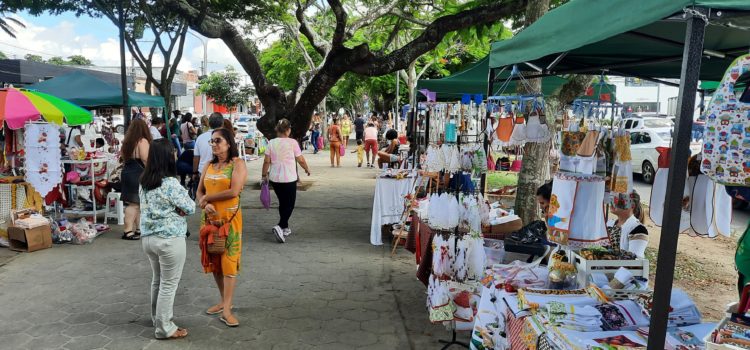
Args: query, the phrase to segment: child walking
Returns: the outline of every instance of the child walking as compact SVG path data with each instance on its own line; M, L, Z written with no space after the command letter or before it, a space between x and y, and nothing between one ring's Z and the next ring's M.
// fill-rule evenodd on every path
M357 153L358 163L358 167L361 167L363 162L364 156L364 148L363 143L361 139L357 139L357 146L356 150L355 150L350 153Z

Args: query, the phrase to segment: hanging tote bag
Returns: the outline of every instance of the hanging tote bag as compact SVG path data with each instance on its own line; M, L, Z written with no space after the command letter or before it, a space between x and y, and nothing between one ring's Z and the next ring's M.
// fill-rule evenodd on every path
M629 133L625 132L619 132L614 138L614 159L610 190L615 193L625 194L629 196L633 189L633 180L632 175L633 171L632 166L632 158L630 150L630 146L631 146Z
M704 142L702 153L701 171L713 181L727 185L737 185L750 186L750 121L747 117L747 112L750 107L750 103L743 103L735 96L735 84L741 75L750 71L750 53L736 58L726 72L711 101L707 110L704 115L706 119Z
M560 157L559 170L567 172L576 172L577 165L578 163L577 152L585 136L585 133L577 131L562 131L561 136L561 148L559 154Z
M269 186L269 182L267 181L262 181L261 187L260 198L261 203L265 209L269 210L271 203L271 198Z
M342 143L339 147L339 153L341 157L345 156L346 152L345 145Z

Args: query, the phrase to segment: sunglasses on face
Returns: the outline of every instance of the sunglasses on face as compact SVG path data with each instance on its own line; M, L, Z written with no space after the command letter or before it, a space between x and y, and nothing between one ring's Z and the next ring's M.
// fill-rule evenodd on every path
M223 138L214 138L209 140L209 144L213 144L217 145L222 143L221 142L223 141Z

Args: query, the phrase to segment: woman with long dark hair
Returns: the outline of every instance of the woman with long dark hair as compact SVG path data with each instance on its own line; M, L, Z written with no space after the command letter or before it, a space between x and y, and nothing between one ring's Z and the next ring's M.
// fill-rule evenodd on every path
M242 216L240 204L240 196L247 177L247 170L244 160L239 158L239 152L231 131L221 128L213 131L209 142L212 148L213 158L209 164L201 171L201 178L198 188L196 198L204 213L203 220L207 220L218 227L227 229L220 230L225 236L226 243L224 252L220 254L209 254L207 250L208 234L201 229L200 244L202 252L202 264L206 273L212 272L222 298L219 303L207 309L206 313L212 315L221 314L220 320L231 328L239 325L239 321L231 312L233 295L240 266L242 239Z
M279 200L279 211L280 221L272 230L279 243L285 243L286 239L291 233L289 226L289 219L295 207L298 178L296 164L300 164L309 177L310 171L305 159L302 155L298 142L290 137L291 129L290 122L286 119L281 119L277 124L276 129L277 137L269 142L265 155L262 171L263 180L269 180Z
M194 141L197 136L197 130L193 121L193 117L191 113L186 113L182 118L182 122L180 128L180 132L182 143L183 149L193 149L194 145Z
M148 125L141 119L134 119L130 124L124 138L121 150L120 159L124 164L121 176L121 200L126 203L124 223L124 231L122 239L131 240L138 240L140 236L139 222L140 214L139 181L147 162L150 144L152 140Z
M173 321L173 307L175 295L181 276L186 256L186 239L187 224L185 216L195 213L195 204L176 178L175 150L168 139L160 139L153 142L149 150L148 161L140 181L142 247L150 262L152 269L151 300L151 316L155 330L155 337L159 339L173 339L187 336L187 329L177 327Z

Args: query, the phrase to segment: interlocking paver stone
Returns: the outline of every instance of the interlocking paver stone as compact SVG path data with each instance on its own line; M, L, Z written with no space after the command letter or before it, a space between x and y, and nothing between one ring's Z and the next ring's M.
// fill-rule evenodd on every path
M197 237L199 214L188 218L192 235L187 241L187 257L174 306L174 318L179 327L188 327L190 334L186 339L175 341L156 341L150 314L151 269L140 243L120 240L121 227L112 224L112 232L101 235L92 244L82 246L64 245L28 254L21 254L0 268L0 299L18 301L4 304L0 317L0 348L21 349L86 349L91 348L122 349L295 349L440 349L437 339L451 336L443 327L429 322L425 308L425 287L415 279L414 256L400 249L393 259L388 246L376 247L369 244L370 218L376 171L352 167L353 157L344 157L342 169L329 169L326 154L306 155L315 175L302 180L315 183L306 191L298 193L297 205L291 221L293 233L286 244L278 244L269 232L278 219L273 195L274 208L267 212L257 202L259 191L246 187L242 197L244 232L241 272L237 280L233 310L242 324L237 328L228 328L215 316L204 315L206 308L217 303L220 297L212 276L202 272ZM257 181L262 161L248 162L250 181ZM35 288L28 289L29 281L35 282ZM460 335L466 341L468 332Z

